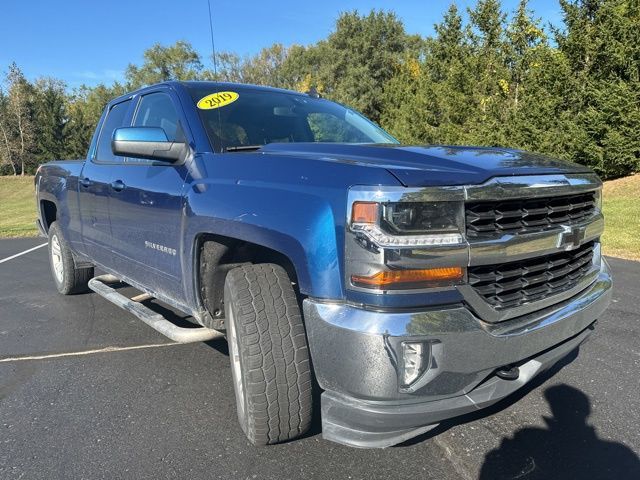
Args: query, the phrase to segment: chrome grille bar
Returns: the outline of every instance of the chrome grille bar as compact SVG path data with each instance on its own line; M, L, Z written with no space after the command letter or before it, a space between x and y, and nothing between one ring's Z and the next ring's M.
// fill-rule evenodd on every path
M586 218L593 216L596 210L596 193L592 191L573 195L568 195L555 197L494 201L468 202L465 207L466 233L469 238L494 237L506 234L518 234L542 231L561 225L571 225L576 224Z
M557 294L575 287L590 270L592 266L595 242L589 242L574 250L557 253L549 256L533 258L523 261L473 267L468 268L468 278L470 286L491 305L497 310L516 307Z

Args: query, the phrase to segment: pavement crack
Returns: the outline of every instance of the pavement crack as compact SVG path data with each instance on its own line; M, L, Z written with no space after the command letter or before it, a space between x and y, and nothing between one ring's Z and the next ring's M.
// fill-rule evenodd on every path
M126 351L173 346L178 345L183 345L183 343L177 342L167 342L169 343L150 344L127 346L110 346L102 348L79 351L33 355L20 355L8 357L0 357L0 363L40 360L91 355L96 354Z
M465 467L460 459L454 454L452 449L440 436L436 436L434 439L435 444L441 449L443 450L445 458L447 459L452 466L455 472L462 478L466 480L473 480L473 477L469 471Z

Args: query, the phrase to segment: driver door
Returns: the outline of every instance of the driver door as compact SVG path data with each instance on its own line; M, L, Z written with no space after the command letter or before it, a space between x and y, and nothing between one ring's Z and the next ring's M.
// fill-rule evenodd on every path
M184 296L181 265L182 251L182 226L183 192L187 170L183 162L177 164L148 159L126 158L123 164L114 169L111 183L118 185L118 189L111 192L110 201L110 214L114 253L118 264L118 271L128 278L181 303ZM170 141L184 141L184 134L181 126L184 121L179 113L177 100L167 88L140 95L133 119L133 126L161 127Z

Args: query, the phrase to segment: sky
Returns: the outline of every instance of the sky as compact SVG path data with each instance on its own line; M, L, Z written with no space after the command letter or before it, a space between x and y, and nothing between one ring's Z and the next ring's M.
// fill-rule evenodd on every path
M128 63L142 63L143 51L158 42L167 46L180 39L190 42L203 58L207 67L211 50L207 0L3 0L3 20L0 32L0 73L14 60L30 80L40 76L51 76L64 80L69 88L121 80ZM395 11L410 34L433 35L433 25L439 22L452 0L402 0L390 1L368 0L323 0L319 1L283 0L275 2L239 0L211 0L216 47L217 51L228 50L244 55L256 53L262 48L275 43L308 45L326 37L331 31L340 12L355 9L364 14L374 8ZM530 7L544 23L560 24L561 19L558 0L530 0ZM475 4L475 0L455 0L461 11ZM518 0L503 0L503 10L512 12Z

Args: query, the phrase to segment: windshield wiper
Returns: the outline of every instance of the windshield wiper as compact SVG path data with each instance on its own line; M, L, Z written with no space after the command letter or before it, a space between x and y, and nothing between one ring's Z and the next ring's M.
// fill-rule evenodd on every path
M225 150L226 152L247 151L253 151L261 149L264 145L241 145L239 146L234 146L226 147Z

